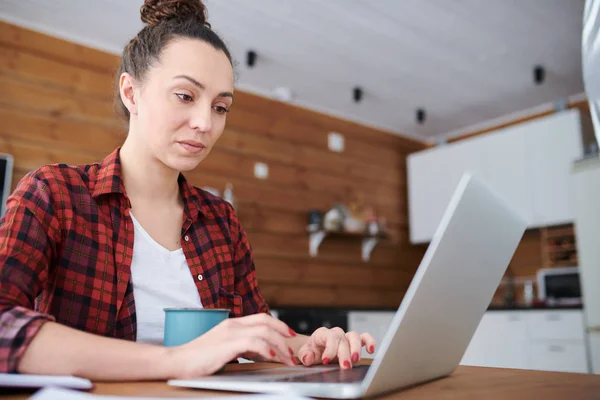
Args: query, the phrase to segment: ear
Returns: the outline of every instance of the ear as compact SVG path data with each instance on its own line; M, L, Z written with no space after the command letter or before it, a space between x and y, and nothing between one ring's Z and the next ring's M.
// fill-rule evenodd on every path
M137 102L135 90L135 80L129 73L125 72L120 75L119 86L120 96L123 103L128 110L131 115L137 115Z

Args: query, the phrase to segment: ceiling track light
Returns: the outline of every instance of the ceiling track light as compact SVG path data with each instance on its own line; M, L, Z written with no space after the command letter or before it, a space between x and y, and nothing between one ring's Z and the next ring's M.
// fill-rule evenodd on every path
M362 100L363 94L363 90L359 87L355 87L353 90L353 96L354 102L358 103L359 102Z
M535 84L539 85L543 83L545 79L546 72L544 67L540 65L538 65L534 67L533 74Z
M257 53L255 51L251 50L249 50L246 54L246 62L247 66L251 68L255 65L257 57Z
M416 119L417 123L422 124L425 122L426 117L426 113L424 109L422 108L418 108L416 111Z

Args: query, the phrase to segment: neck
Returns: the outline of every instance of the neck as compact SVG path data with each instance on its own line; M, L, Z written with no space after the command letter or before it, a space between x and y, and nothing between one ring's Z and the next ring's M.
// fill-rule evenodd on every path
M134 143L128 136L120 151L120 158L122 166L122 173L124 185L127 192L128 197L136 199L142 199L160 203L177 202L179 198L179 188L177 180L180 173L168 167L159 160L150 155L147 150L146 146Z

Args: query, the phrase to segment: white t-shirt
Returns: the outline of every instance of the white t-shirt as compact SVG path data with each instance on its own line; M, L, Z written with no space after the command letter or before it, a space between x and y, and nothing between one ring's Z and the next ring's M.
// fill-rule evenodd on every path
M133 258L131 268L131 275L136 312L137 324L137 342L149 343L162 345L164 337L164 323L165 317L164 308L177 307L202 307L200 297L182 249L171 251L156 242L144 229L131 213L134 226L134 239Z

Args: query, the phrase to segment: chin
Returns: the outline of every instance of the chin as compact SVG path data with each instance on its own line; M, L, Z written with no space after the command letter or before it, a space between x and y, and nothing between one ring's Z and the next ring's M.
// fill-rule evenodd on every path
M186 157L176 156L174 157L169 157L168 162L164 163L169 167L176 171L184 173L184 172L188 172L196 168L199 164L205 157Z

